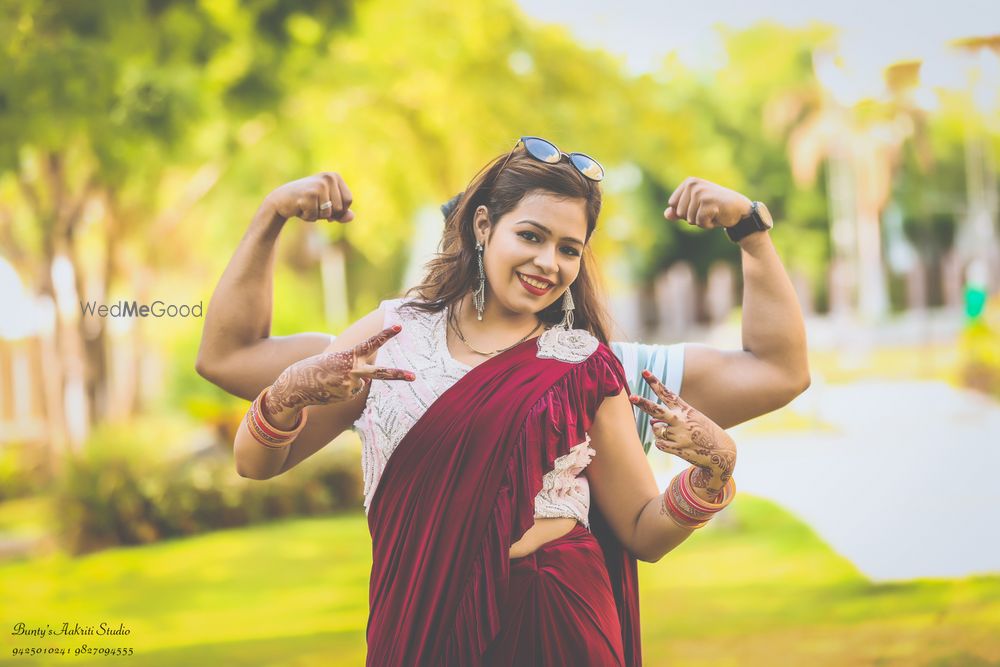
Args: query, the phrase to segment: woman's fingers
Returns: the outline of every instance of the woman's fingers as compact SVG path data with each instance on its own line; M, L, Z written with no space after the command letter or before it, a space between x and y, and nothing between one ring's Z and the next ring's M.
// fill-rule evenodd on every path
M319 184L319 191L317 199L317 205L318 219L323 219L329 221L333 219L336 213L338 204L337 195L338 192L336 188L324 174L320 174Z
M678 427L683 425L683 416L666 406L660 405L660 416L652 419L651 422L654 426L658 423L662 423L669 427Z
M680 219L689 220L689 206L691 202L691 187L689 183L684 186L676 206L674 207L677 215Z
M343 179L338 177L336 180L336 185L338 189L340 201L342 202L341 209L341 214L335 218L342 222L348 222L354 219L354 213L350 210L353 203L353 195Z
M319 216L324 219L331 221L340 216L342 212L342 207L340 191L336 181L338 177L334 172L322 172L320 175L321 188Z
M664 406L637 395L633 395L630 401L652 417L671 423L676 416L674 415Z
M354 351L356 358L367 358L377 353L378 349L390 339L399 333L402 329L401 325L393 325L355 346Z
M320 196L315 193L303 194L299 201L299 206L300 212L299 217L304 220L312 222L318 219L321 214L319 209L320 201Z
M679 412L683 412L684 408L688 407L686 403L676 394L661 383L657 377L648 371L643 371L643 378L659 398L669 407Z
M411 372L403 369L380 367L369 365L364 365L351 371L351 374L357 377L366 377L372 379L414 381L415 375Z

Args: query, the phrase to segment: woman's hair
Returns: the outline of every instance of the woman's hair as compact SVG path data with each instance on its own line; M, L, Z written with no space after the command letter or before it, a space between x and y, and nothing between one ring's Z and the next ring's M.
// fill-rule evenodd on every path
M504 165L505 154L494 159L473 178L466 190L441 207L445 217L445 226L438 253L426 265L426 273L422 283L406 291L406 297L414 293L418 298L407 302L401 306L436 313L460 301L466 293L478 287L478 269L474 221L476 209L483 204L488 208L490 222L490 239L500 218L515 208L526 195L539 192L563 198L584 200L587 220L587 229L579 273L571 288L574 305L574 328L587 330L602 342L608 344L609 319L599 288L600 280L589 244L601 207L601 192L598 184L584 177L567 160L551 165L534 159L520 147ZM538 314L545 324L557 324L563 319L562 304L564 299L560 298Z

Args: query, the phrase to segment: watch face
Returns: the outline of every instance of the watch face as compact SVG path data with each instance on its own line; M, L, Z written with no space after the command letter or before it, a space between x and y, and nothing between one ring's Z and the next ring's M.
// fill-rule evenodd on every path
M765 204L762 202L755 202L755 208L761 221L764 225L766 229L771 229L773 226L773 220L771 215Z

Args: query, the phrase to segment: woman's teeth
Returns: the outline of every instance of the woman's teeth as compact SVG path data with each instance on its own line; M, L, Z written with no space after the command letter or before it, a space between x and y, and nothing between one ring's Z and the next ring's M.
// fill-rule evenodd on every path
M532 279L527 277L522 274L518 273L519 277L525 282L530 285L539 289L548 289L551 285L547 283L543 283Z

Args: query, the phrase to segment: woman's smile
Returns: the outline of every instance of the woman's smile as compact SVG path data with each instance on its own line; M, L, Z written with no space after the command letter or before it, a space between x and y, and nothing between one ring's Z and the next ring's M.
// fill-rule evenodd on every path
M543 282L535 279L529 278L523 274L516 272L516 274L525 290L536 296L541 296L547 293L552 288L552 284Z

